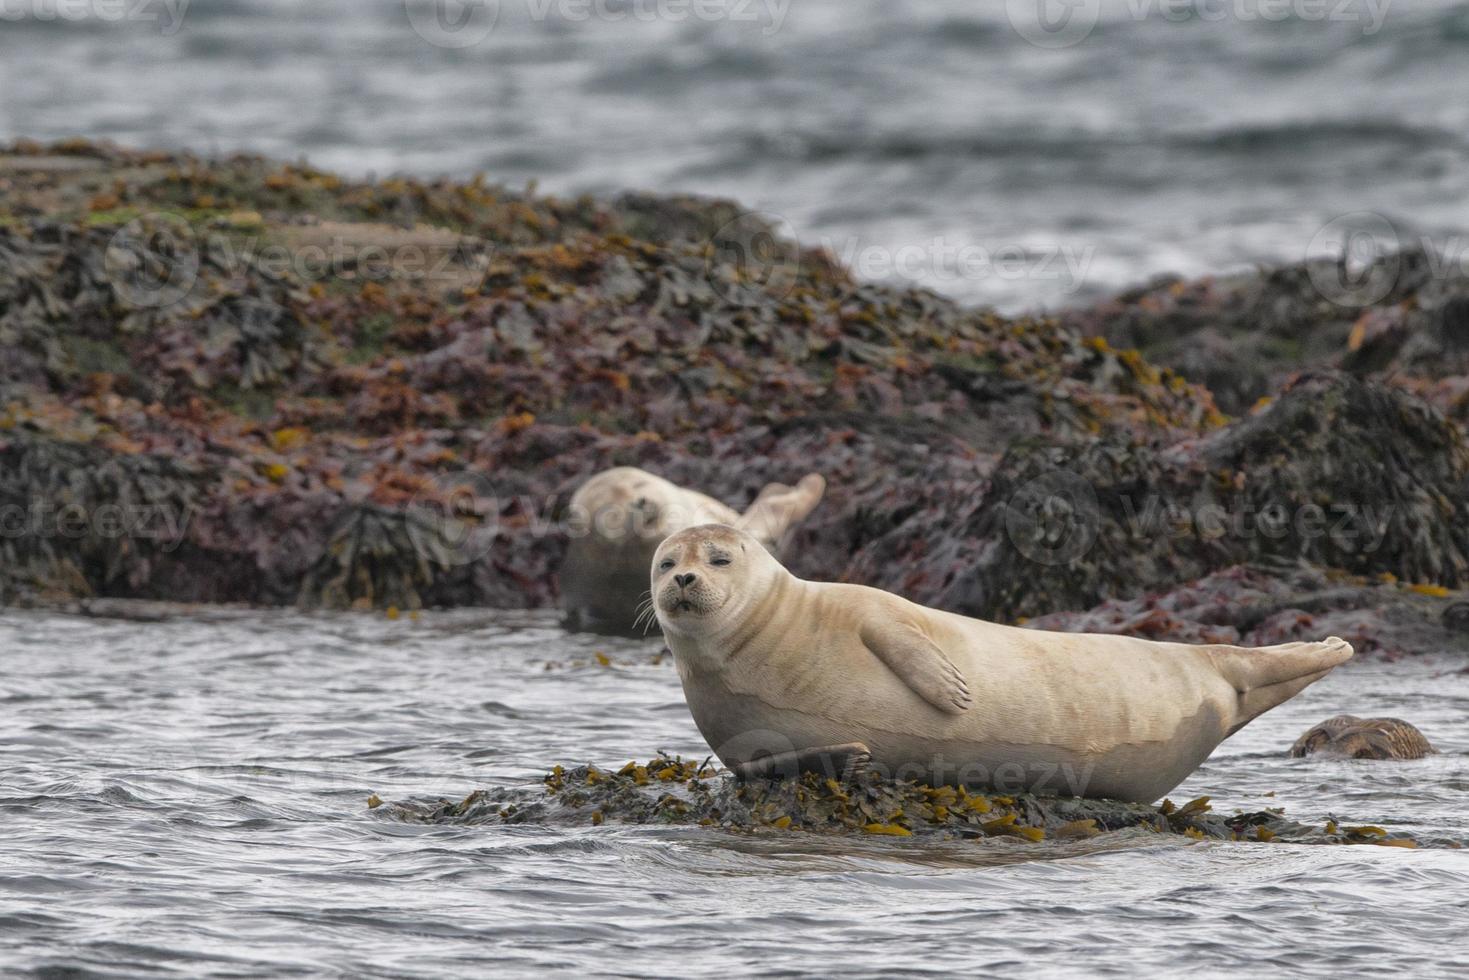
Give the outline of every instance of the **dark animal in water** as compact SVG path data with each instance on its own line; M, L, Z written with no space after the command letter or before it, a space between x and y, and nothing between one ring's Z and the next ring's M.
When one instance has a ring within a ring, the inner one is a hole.
M1322 754L1358 759L1418 759L1437 752L1426 737L1413 725L1396 718L1376 718L1364 719L1349 715L1339 715L1318 724L1306 732L1295 742L1290 751L1292 757Z

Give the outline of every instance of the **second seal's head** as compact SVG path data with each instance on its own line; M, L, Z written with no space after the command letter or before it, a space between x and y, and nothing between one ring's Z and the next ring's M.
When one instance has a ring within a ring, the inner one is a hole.
M766 593L771 576L781 568L753 536L724 524L707 524L681 530L664 540L655 552L651 572L651 592L657 617L664 632L694 636L716 632L738 623L758 598Z

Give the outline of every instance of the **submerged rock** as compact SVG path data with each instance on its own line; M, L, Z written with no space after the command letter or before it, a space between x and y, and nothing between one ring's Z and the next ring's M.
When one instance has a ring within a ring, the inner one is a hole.
M1307 825L1292 821L1276 810L1226 815L1214 813L1207 796L1178 806L1167 800L1160 806L1104 800L968 793L965 789L869 779L842 783L806 772L799 780L739 783L726 773L691 761L660 756L646 763L630 762L617 772L588 765L569 769L558 766L546 776L544 794L526 792L497 796L480 790L457 802L391 804L379 813L402 820L461 823L562 823L599 825L605 822L702 826L741 831L788 831L933 839L1004 838L1026 842L1091 837L1106 832L1133 829L1204 839L1304 843L1361 843L1414 847L1417 840L1373 826Z
M1418 759L1437 753L1430 742L1414 725L1396 718L1376 718L1364 719L1349 715L1339 715L1316 725L1301 736L1290 749L1290 756L1330 755L1356 759L1397 760Z

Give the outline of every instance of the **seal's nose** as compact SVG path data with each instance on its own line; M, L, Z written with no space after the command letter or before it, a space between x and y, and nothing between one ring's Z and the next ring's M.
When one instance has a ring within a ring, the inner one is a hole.
M696 576L692 573L675 575L675 582L682 588L686 588L696 581Z

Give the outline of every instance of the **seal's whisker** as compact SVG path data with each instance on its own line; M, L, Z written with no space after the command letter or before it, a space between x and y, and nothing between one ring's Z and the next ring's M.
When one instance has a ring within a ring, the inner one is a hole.
M634 620L634 631L641 625L642 627L642 635L646 636L652 626L656 621L656 611L651 594L639 604L638 610Z
M653 613L653 600L649 591L638 603L635 609L635 615L633 624L635 631L646 617Z

